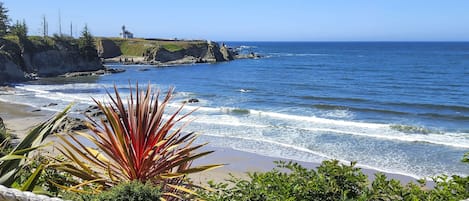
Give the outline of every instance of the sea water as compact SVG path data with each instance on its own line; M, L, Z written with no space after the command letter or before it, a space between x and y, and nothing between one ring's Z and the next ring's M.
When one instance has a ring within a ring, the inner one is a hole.
M137 80L142 88L148 83L164 92L172 85L176 88L175 98L169 110L177 109L183 101L195 98L200 102L188 104L185 111L199 108L191 117L195 121L185 130L200 133L200 142L207 142L216 147L226 147L268 156L312 162L319 162L326 159L338 159L342 161L358 161L359 166L421 178L442 174L469 175L469 166L460 162L464 153L469 151L469 43L383 42L226 42L229 46L241 47L242 51L259 53L264 58L239 60L212 64L185 65L174 67L162 67L110 64L111 67L126 69L124 73L90 77L66 78L50 78L16 85L13 92L2 92L0 100L26 104L50 110L60 110L73 101L76 108L84 108L93 103L91 97L104 101L107 88L110 92L115 84L125 95L129 90L129 81L134 85ZM51 102L59 105L46 107Z

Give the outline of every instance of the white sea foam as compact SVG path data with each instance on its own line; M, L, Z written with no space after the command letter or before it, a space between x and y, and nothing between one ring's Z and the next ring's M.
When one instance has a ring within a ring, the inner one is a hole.
M202 116L199 120L206 123L211 123L220 125L249 127L254 128L266 128L276 123L269 122L266 124L253 119L263 118L269 121L285 121L291 124L290 126L285 126L285 128L306 130L315 133L331 133L375 138L385 140L412 142L420 142L462 148L469 148L469 133L427 133L423 134L415 133L410 134L391 129L391 124L371 123L346 120L337 120L312 116L302 116L269 111L253 110L225 107L201 107L197 105L186 105L185 109L189 111L196 109L204 115L217 115L216 118L224 117L216 114L222 114L230 118L220 119L206 118ZM106 100L106 96L97 94L90 94L82 93L68 94L60 92L51 92L47 90L65 89L88 88L103 87L103 85L93 84L69 84L64 86L48 85L39 85L17 86L16 88L22 90L32 92L34 96L55 101L76 102L87 104L93 104L91 95L99 100ZM180 92L179 95L185 97L190 96L191 92ZM181 103L172 103L169 107L180 107ZM244 116L242 120L235 114ZM202 101L200 105L207 105L207 103ZM37 108L38 105L29 104Z
M247 93L252 91L248 89L247 89L239 89L238 91L242 93Z
M469 133L440 133L410 134L394 130L391 128L391 124L386 124L370 123L320 118L312 116L303 116L255 110L249 110L249 116L254 117L271 118L281 120L289 120L293 126L284 126L284 128L298 129L305 130L317 133L331 133L375 138L385 140L409 142L420 142L462 148L469 148ZM260 124L250 118L244 118L244 122L239 121L239 119L231 115L230 114L231 120L225 120L219 116L216 117L222 119L211 119L207 120L206 118L198 119L203 123L212 123L220 125L234 125L259 128L260 127L266 128L270 126ZM227 108L225 107L215 108L202 107L198 110L211 113L218 112L229 116L230 111L237 109L235 108Z
M184 109L188 111L199 108L194 115L196 124L201 124L203 128L211 129L210 125L214 125L216 129L223 133L225 127L230 127L231 131L242 131L238 133L227 132L223 134L213 136L236 138L260 142L295 150L325 158L337 158L337 156L326 152L313 151L300 145L296 142L285 140L291 136L287 135L262 136L263 133L284 133L292 135L299 133L313 137L326 134L343 135L371 138L395 142L421 142L444 146L462 148L469 148L469 133L428 133L424 134L416 133L411 134L392 129L390 124L352 121L353 116L342 116L345 120L329 119L326 114L322 117L295 115L281 112L257 110L228 107L209 107L210 103L202 101L197 104L186 105ZM25 96L20 96L9 94L2 95L0 101L15 101L35 107L40 107L48 101L39 102L35 99L30 97L37 97L46 100L53 100L66 105L65 102L77 102L85 104L92 104L91 96L101 100L106 100L105 94L101 93L94 94L90 93L76 93L70 94L66 93L67 89L92 89L97 88L102 89L105 85L95 84L68 84L64 85L22 85L16 87L19 93ZM411 170L412 174L405 173L406 169L392 170L359 164L359 166L386 172L408 175L414 177L419 171ZM179 92L175 98L186 98L191 96L192 92ZM181 102L174 102L169 105L171 110L181 106ZM289 158L302 160L300 156L283 156ZM56 107L42 109L58 111ZM117 88L129 88L126 84ZM278 157L277 152L272 152L274 157ZM112 88L113 84L104 87ZM128 97L123 93L123 99ZM386 167L386 165L377 165L381 167ZM341 114L336 113L334 118ZM343 149L334 154L339 154ZM244 151L249 150L244 147ZM267 153L258 153L265 155Z
M233 139L233 141L238 142L234 149L241 151L249 152L271 157L277 157L289 159L293 159L299 161L307 162L320 163L325 160L329 160L333 158L320 152L315 151L302 147L267 139L261 139L249 137L232 136L208 134L204 134L202 135L213 137L221 138L224 140L229 139ZM359 163L355 166L359 167L378 171L387 173L403 175L418 179L424 177L415 174L411 174L405 171L386 168L381 168L369 165ZM252 143L256 144L261 143L263 144L255 146L256 147L263 147L262 149L256 148L248 144ZM343 160L338 160L344 164L350 164L351 161ZM306 158L298 156L302 156L306 153L307 154L312 154ZM280 152L284 154L272 154L276 152ZM269 146L275 146L272 148L265 148ZM296 152L300 152L304 154L295 154ZM246 148L245 146L253 147L251 148ZM293 153L291 155L287 153Z
M342 119L351 119L355 116L354 115L351 111L347 110L338 109L336 110L330 110L326 112L320 112L322 113L321 116L326 117L337 119L337 118Z
M241 49L246 49L257 48L257 46L250 46L242 45L238 47Z

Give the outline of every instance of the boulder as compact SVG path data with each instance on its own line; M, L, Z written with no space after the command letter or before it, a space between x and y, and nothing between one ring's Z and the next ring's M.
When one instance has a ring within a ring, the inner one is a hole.
M59 132L65 132L78 131L88 129L85 124L85 121L79 118L77 118L67 117L58 127L56 131Z
M59 104L55 103L51 103L47 105L43 105L43 107L49 107L56 106Z
M199 100L195 98L192 98L187 101L189 103L198 103L199 101Z
M84 116L93 117L100 117L105 114L100 110L98 106L90 106L82 113L86 115Z

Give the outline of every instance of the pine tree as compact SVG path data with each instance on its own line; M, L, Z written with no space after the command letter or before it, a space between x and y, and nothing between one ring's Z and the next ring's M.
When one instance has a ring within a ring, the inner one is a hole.
M21 39L26 39L28 30L27 26L25 21L23 20L22 22L18 21L11 27L11 33L17 36Z
M97 52L93 36L91 34L88 29L87 25L85 25L78 42L80 52L83 56L89 60L91 60L95 58L97 58Z
M8 9L5 8L2 1L1 3L0 1L0 37L2 37L6 35L8 31L9 25L10 20L9 19L8 14L7 16Z

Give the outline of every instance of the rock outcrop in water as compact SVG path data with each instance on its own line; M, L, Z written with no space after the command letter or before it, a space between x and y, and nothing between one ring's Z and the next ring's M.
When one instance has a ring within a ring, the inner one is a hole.
M28 80L38 76L42 77L55 76L71 72L95 71L105 69L97 55L83 55L79 48L75 39L59 37L48 38L36 37L31 37L28 39L19 40L16 36L9 39L4 39L0 38L0 84L3 83Z

